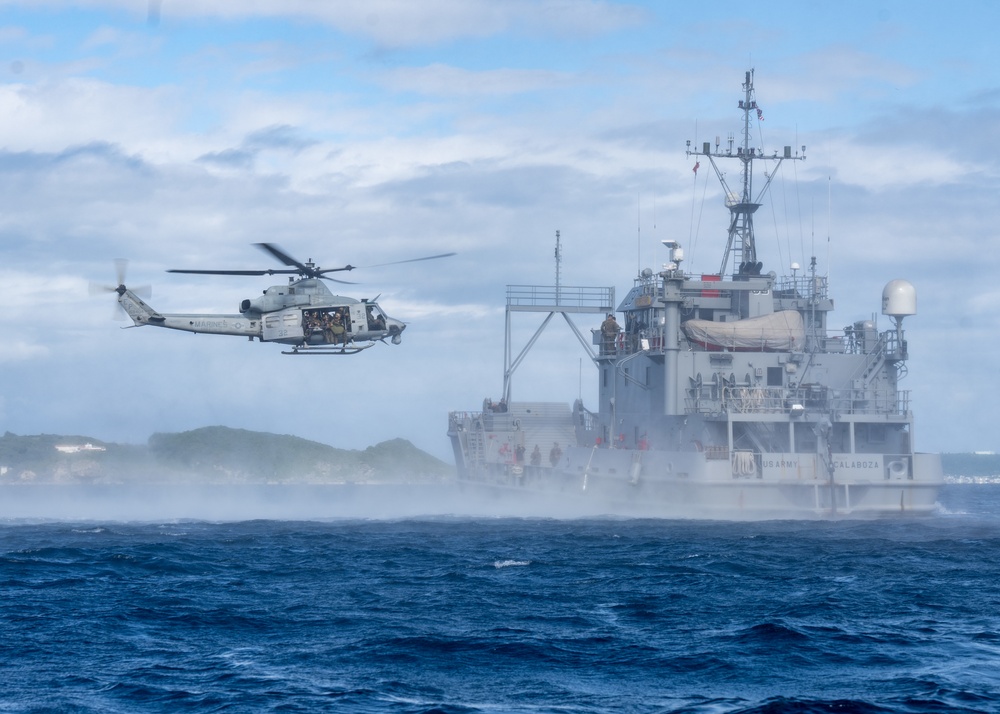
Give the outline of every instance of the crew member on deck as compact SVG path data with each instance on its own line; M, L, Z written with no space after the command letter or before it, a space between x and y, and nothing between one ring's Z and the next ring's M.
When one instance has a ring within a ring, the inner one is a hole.
M562 455L562 451L557 441L550 451L549 458L551 466L554 467L558 464L560 460Z
M540 466L542 457L539 446L536 444L530 456L530 462L532 466Z
M613 354L615 351L615 343L621 328L615 319L613 314L609 313L601 326L602 344L602 354Z

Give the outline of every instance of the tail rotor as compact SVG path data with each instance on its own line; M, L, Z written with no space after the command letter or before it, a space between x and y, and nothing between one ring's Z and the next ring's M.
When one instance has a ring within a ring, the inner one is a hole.
M151 286L144 285L133 288L126 288L126 278L128 263L127 259L119 258L114 260L116 280L116 285L112 286L99 284L94 282L89 283L89 293L93 295L115 293L120 297L128 290L140 297L148 299L151 295ZM119 303L114 311L114 319L120 321L127 319L127 314Z

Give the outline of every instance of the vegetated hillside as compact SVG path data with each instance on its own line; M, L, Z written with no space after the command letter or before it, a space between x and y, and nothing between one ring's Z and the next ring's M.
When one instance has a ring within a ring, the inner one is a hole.
M454 475L451 467L401 439L391 440L360 451L340 449L296 437L220 427L207 427L186 432L153 434L145 446L125 445L103 442L89 437L48 435L20 436L8 433L0 438L0 483L24 482L115 483L130 481L187 481L239 483L292 482L430 481L450 478ZM73 453L59 452L56 445L89 446Z
M0 482L65 482L78 483L118 481L122 479L109 475L122 473L152 475L157 467L151 461L146 447L108 443L89 437L77 435L43 435L20 436L7 432L0 439ZM74 446L86 448L74 453L65 453L57 450L56 446Z
M448 465L414 447L410 442L400 439L384 442L361 451L340 449L292 436L254 432L223 427L208 427L176 434L154 434L149 441L150 450L159 462L171 464L183 470L208 476L221 475L225 480L248 481L329 481L405 480L432 480L450 477L453 471Z

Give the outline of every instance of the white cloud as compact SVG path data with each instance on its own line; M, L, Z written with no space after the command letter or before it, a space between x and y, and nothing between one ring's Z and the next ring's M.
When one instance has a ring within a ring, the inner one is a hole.
M34 343L30 343L20 339L13 339L9 340L4 340L0 345L0 363L25 362L45 357L49 354L49 349L45 345Z
M499 394L502 376L505 284L552 284L554 230L563 235L562 284L615 285L620 299L638 268L660 263L659 238L699 236L686 264L694 270L717 268L728 219L715 180L694 183L683 140L738 129L736 106L745 57L736 50L706 46L650 13L655 42L634 55L614 44L563 43L559 52L511 56L524 37L562 38L625 27L646 11L610 3L232 3L165 0L159 6L163 45L130 56L134 38L116 13L100 14L83 47L58 58L26 55L26 71L0 86L0 236L4 265L0 278L0 328L13 337L5 346L4 421L19 432L93 429L95 438L144 438L155 429L175 430L215 423L274 430L356 448L400 434L441 455L446 412ZM768 138L809 145L808 162L785 166L755 224L769 270L818 253L821 274L832 270L838 322L877 313L882 284L904 276L919 287L921 314L906 321L912 348L911 375L933 373L914 387L935 410L919 414L921 433L960 435L949 425L963 414L944 374L954 357L947 346L990 318L1000 258L987 248L994 234L998 160L988 151L962 156L941 139L959 126L990 132L991 93L984 84L978 105L917 113L892 95L919 85L917 68L898 56L825 41L804 53L787 44L787 33L771 32L782 56L771 55L756 77L767 115ZM128 281L155 285L151 305L165 312L226 312L280 279L166 275L165 268L268 268L276 263L249 243L270 241L322 265L368 265L453 250L460 254L442 261L353 271L339 293L379 299L389 313L410 323L401 346L378 346L351 360L313 361L282 357L277 346L146 328L123 330L110 317L114 296L86 297L86 281L112 282L112 257L132 258ZM518 392L572 400L578 391L581 358L576 339L560 324L517 375ZM319 24L368 37L384 47L419 46L423 49L351 56L334 32L304 49L275 34L251 46L219 18L275 17L285 32L307 14ZM169 31L193 18L212 24L212 42L177 46ZM459 57L427 47L453 38L490 36L503 41ZM348 416L287 387L312 384L350 407ZM981 359L961 379L993 388L992 364ZM313 46L321 46L322 66L305 80L286 69L308 67ZM799 110L808 114L808 137L794 138ZM94 0L88 7L141 8L143 4ZM76 369L87 379L53 378ZM988 351L995 338L977 331ZM832 234L832 269L824 240Z
M432 45L457 39L486 37L509 31L533 34L580 35L588 36L639 23L649 15L637 6L597 0L506 0L502 2L487 0L427 0L417 3L406 0L339 0L335 2L318 2L314 0L147 0L146 4L131 0L76 0L75 5L99 8L118 8L145 16L150 23L169 24L193 18L218 18L228 20L259 18L298 18L323 23L344 32L369 37L379 45L387 47L408 47ZM31 4L39 5L44 2L59 4L58 0L37 0Z
M472 71L437 63L426 66L418 67L401 67L389 70L376 79L385 86L395 91L446 96L466 96L479 94L491 97L550 89L569 85L574 81L570 74L545 70L525 70L503 69Z
M947 149L902 142L877 146L839 139L831 142L814 143L810 150L812 156L830 157L836 169L837 182L847 185L856 185L870 191L899 190L909 187L924 187L959 183L967 179L971 173L993 170L987 166L960 160Z

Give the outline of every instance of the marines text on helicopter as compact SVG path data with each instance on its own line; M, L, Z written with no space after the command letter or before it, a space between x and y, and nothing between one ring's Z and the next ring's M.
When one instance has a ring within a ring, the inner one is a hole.
M124 284L123 263L119 262L118 286L106 289L117 293L119 303L137 327L147 325L196 333L241 336L291 346L284 354L355 354L389 338L393 344L399 344L406 324L389 316L372 300L334 295L322 281L347 282L328 277L329 273L354 270L356 266L321 269L310 260L303 263L290 256L274 244L258 242L257 246L290 267L281 269L245 270L218 270L174 269L167 272L191 274L255 276L285 274L291 275L288 284L269 287L258 297L241 301L238 314L163 314L156 311ZM455 253L447 253L364 267L377 267L449 257Z

